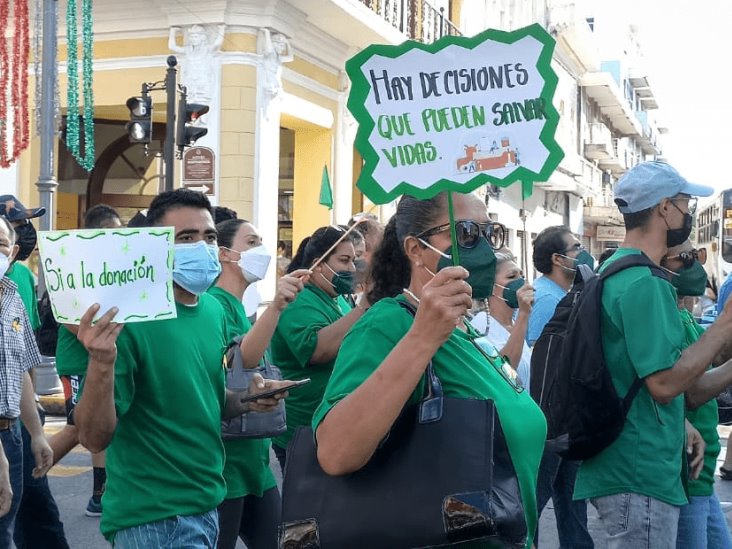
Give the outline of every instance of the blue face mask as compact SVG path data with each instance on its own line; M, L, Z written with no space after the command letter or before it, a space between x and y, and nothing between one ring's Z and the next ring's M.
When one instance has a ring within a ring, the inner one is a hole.
M212 285L221 272L221 268L218 258L218 247L213 244L208 244L202 240L194 244L175 244L173 276L174 282L187 291L195 295L201 295Z

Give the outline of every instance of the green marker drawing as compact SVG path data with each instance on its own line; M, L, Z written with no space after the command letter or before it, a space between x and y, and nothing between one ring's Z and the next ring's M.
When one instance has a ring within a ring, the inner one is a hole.
M129 251L129 243L126 239L122 246L121 251L125 254L127 254Z

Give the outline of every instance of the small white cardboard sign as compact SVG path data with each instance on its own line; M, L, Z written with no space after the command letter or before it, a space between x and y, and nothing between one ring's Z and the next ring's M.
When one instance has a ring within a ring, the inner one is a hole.
M77 324L88 308L95 303L100 303L99 317L112 307L119 309L114 321L126 323L176 318L172 279L174 244L174 229L169 227L128 228L39 232L39 245L42 270L56 320L60 323Z

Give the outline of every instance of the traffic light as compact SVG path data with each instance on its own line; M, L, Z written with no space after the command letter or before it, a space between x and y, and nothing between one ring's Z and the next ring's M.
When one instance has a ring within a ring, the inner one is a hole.
M188 103L185 94L179 99L176 134L176 142L179 152L182 152L185 147L192 145L200 138L204 136L208 133L208 129L200 125L195 125L198 119L209 111L209 106L207 105L192 103Z
M131 142L136 143L150 143L152 136L152 97L145 95L143 96L131 97L127 100L126 104L130 112L130 120L125 127Z

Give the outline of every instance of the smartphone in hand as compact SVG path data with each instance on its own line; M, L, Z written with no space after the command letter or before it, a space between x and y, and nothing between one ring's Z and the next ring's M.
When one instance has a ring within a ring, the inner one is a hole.
M300 387L310 382L311 378L304 378L306 379L299 380L285 386L260 393L246 396L241 398L239 402L244 403L254 401L265 398L269 398L281 393L286 392L294 388Z

